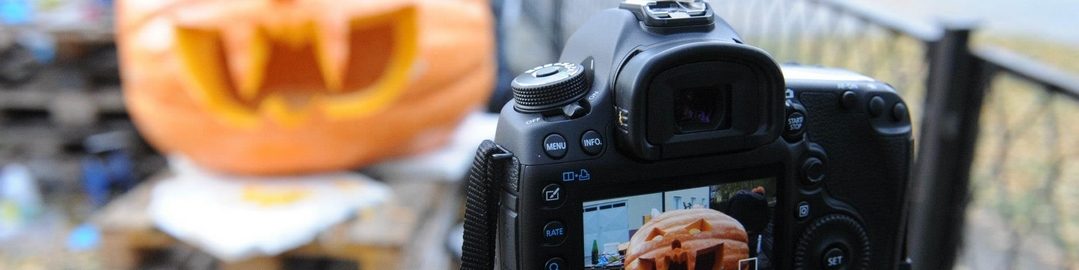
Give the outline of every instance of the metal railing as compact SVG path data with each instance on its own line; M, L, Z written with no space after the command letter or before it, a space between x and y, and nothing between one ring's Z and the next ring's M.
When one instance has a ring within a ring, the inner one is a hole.
M973 269L1003 266L1008 269L1079 268L1079 206L1079 156L1079 139L1065 134L1079 134L1079 121L1061 115L1079 115L1079 78L1007 50L984 45L972 46L971 34L977 29L974 24L955 22L921 24L843 0L710 0L718 14L739 31L745 40L770 52L778 61L848 68L892 84L906 100L915 126L917 166L912 173L912 202L908 246L914 269L949 269L955 267L957 256L969 257L962 263ZM554 1L520 1L523 19L534 25L540 41L549 41L550 55L557 55L562 43L593 11L617 6L618 0ZM986 217L1004 227L989 232L1007 231L1005 250L979 255L971 246L959 253L961 243L981 240L966 235L978 235ZM1058 250L1055 265L1033 265L1020 262L1020 252L1031 249L1045 254L1045 244ZM981 215L982 209L989 209L990 215ZM1031 240L1033 235L1041 235L1041 240Z

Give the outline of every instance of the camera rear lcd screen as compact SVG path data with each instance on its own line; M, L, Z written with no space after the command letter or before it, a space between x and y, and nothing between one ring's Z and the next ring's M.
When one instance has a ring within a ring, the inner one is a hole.
M773 242L773 214L776 203L776 178L761 178L705 186L585 202L583 203L584 247L584 269L654 269L645 266L667 265L669 269L713 269L714 264L722 264L730 269L773 269L770 260Z

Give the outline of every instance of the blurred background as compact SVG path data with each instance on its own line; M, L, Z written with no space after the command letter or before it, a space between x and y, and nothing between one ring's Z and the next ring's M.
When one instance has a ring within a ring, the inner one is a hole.
M494 81L475 91L491 96L466 116L455 118L459 131L441 131L451 138L424 151L384 157L342 170L361 176L396 198L342 210L346 214L286 248L265 249L222 260L222 252L162 226L162 217L147 210L162 181L188 165L156 150L137 130L126 107L118 57L115 3L110 0L0 0L0 229L0 269L215 269L219 268L350 269L456 269L455 230L461 214L460 182L479 140L492 137L494 114L509 98L508 81L520 71L556 60L567 37L594 12L617 6L619 0L478 1L493 23L466 31L494 36L494 47L474 47L497 60L497 68L486 71ZM1079 135L1079 104L1079 2L1067 0L1022 1L1008 0L711 0L716 11L750 43L764 48L781 62L849 68L892 84L904 95L914 120L919 167L913 176L945 181L918 181L916 188L934 196L916 199L916 204L967 205L955 211L925 214L922 218L944 215L963 222L957 231L947 230L948 219L912 220L917 228L945 228L910 232L921 237L944 231L959 247L954 269L1079 269ZM960 144L943 144L941 129L964 138ZM257 202L288 200L291 193L274 192ZM943 88L958 92L951 97L934 90ZM420 55L434 59L450 54Z

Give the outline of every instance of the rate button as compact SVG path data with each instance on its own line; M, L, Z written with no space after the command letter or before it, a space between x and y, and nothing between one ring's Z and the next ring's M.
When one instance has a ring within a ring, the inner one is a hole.
M566 237L566 229L562 222L556 221L551 221L546 224L543 228L543 244L546 246L556 246L561 245L564 241Z

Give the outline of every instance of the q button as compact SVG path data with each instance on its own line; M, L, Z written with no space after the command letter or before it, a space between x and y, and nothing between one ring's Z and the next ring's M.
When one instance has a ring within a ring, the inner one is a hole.
M564 263L564 260L560 258L556 257L548 260L547 261L544 266L543 270L560 270L567 269L563 267Z

